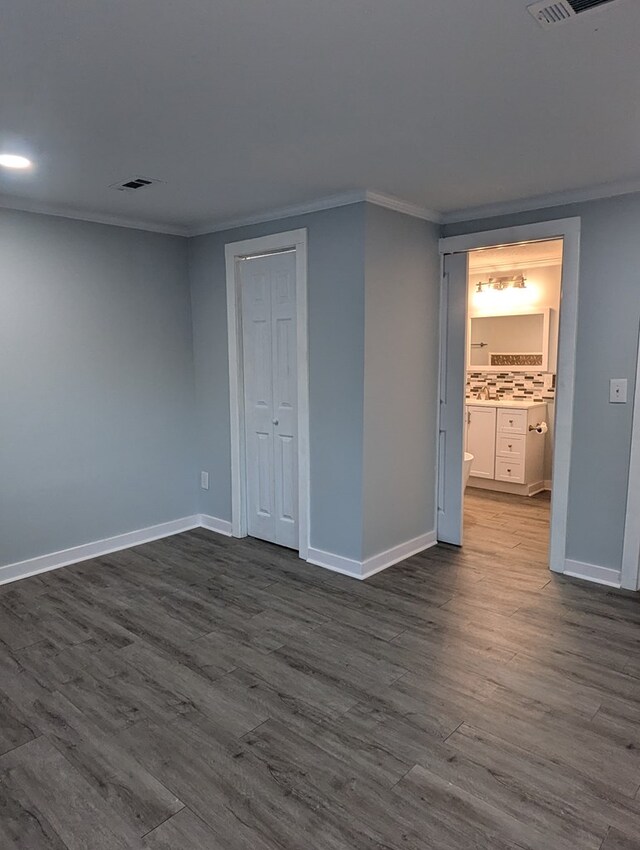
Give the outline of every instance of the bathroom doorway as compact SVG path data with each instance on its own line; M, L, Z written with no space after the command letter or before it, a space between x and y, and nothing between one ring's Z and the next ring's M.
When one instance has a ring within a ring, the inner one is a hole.
M571 219L441 240L443 261L438 498L438 539L480 552L508 554L510 548L530 553L532 562L544 563L560 573L565 571L565 538L572 408L579 242L579 220Z
M558 339L562 270L563 239L555 239L469 251L468 257L464 463L463 525L468 545L481 551L493 548L499 551L515 548L530 555L532 563L548 560Z

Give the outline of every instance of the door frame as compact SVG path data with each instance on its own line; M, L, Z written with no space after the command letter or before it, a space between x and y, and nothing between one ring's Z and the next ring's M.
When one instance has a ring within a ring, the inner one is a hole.
M563 238L562 276L557 367L556 373L555 426L549 564L551 571L562 573L566 571L566 540L574 397L580 254L581 217L571 217L472 233L440 239L441 264L444 270L444 255L504 245ZM446 340L448 345L465 345L464 340ZM437 483L441 475L437 469Z
M232 536L247 537L247 494L245 441L244 372L242 349L242 314L238 265L241 260L262 255L294 250L296 255L296 324L297 380L298 460L298 525L299 557L306 560L308 556L310 527L309 404L308 378L309 374L307 288L307 232L306 228L225 244L229 378L231 464Z
M624 539L621 578L621 587L627 589L636 591L640 589L640 338L639 345L635 388L631 446Z

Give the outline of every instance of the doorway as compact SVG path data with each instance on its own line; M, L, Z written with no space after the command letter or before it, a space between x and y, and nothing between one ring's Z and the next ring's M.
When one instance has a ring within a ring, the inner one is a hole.
M556 239L475 250L468 253L465 419L464 505L463 528L465 543L471 551L492 551L523 558L531 570L548 565L554 436L555 391L562 270L563 239Z
M553 480L549 565L555 571L564 573L578 286L579 219L567 219L440 240L443 258L442 300L441 298L440 427L439 426L437 539L462 546L465 474L475 462L473 500L483 496L506 505L507 514L518 518L518 507L536 498L542 525L547 497L545 492ZM552 256L554 247L561 246L562 306L555 317L548 303L526 303L535 293L518 266L527 253ZM553 398L554 442L553 460L545 457L551 398ZM485 306L472 308L472 292ZM546 338L557 346L557 366L553 346L539 343ZM471 443L477 448L473 460L467 451ZM501 252L507 257L501 270L498 258ZM496 516L504 505L494 505Z
M621 587L630 590L640 590L640 336L637 359L635 388L635 399L633 417L631 451L629 469L629 477L621 581Z
M309 526L308 398L306 230L298 230L226 245L231 434L232 486L232 534L237 537L251 536L298 550L301 558L307 558Z

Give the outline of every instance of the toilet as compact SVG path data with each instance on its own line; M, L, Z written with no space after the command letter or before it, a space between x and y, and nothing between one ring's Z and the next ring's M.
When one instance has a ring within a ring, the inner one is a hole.
M464 453L463 472L463 492L467 485L471 470L472 463L474 458L473 454L466 452Z

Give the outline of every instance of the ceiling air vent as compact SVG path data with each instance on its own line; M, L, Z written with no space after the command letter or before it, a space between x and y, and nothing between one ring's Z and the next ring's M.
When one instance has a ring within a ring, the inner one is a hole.
M577 15L613 2L615 0L555 0L551 2L543 0L527 6L528 10L541 26L546 28L566 22Z
M164 182L159 180L140 177L136 177L125 181L112 184L110 187L119 191L129 192L138 190L159 183Z

